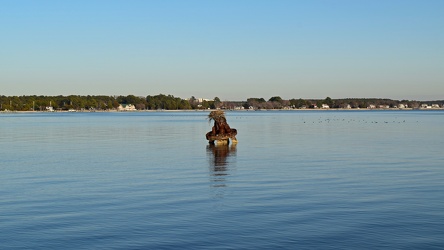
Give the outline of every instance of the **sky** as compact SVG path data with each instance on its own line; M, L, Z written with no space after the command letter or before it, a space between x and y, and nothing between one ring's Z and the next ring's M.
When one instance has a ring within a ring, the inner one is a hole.
M444 1L440 0L349 0L128 0L85 0L67 1L1 0L0 5L0 95L133 95L140 96L168 94L183 98L210 98L218 97L222 100L245 100L251 97L268 99L276 95L284 99L359 98L388 98L398 100L444 100Z

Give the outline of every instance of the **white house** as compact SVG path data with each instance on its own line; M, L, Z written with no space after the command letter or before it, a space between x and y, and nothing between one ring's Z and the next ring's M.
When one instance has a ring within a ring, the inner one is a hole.
M329 105L325 104L322 104L322 109L329 109L330 108Z
M134 105L130 104L120 104L118 108L116 109L119 111L136 111L136 109Z

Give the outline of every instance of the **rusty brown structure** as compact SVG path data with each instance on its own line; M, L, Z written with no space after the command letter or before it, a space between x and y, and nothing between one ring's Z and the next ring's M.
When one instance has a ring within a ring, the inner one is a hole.
M217 111L212 111L208 116L209 122L214 121L214 126L212 127L212 131L211 131L206 134L206 138L209 142L210 144L214 144L216 140L218 144L229 144L230 138L233 143L237 143L236 134L237 136L237 130L233 128L230 127L227 122L226 119L224 111L220 110L215 110Z

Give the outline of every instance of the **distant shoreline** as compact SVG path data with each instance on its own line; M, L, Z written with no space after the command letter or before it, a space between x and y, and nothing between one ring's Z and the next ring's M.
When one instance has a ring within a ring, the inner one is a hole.
M444 108L427 108L429 109L421 108L389 108L385 109L381 108L369 109L345 109L331 108L329 109L259 109L255 110L243 109L223 109L224 111L229 112L268 112L272 111L287 112L292 111L297 112L301 111L302 112L306 111L310 112L327 111L348 111L352 112L357 111L440 111L444 110ZM65 110L51 111L0 111L0 114L10 114L14 113L23 114L51 113L137 113L176 112L211 112L217 109L202 109L200 110L141 110L129 111L107 110L83 110L69 111Z

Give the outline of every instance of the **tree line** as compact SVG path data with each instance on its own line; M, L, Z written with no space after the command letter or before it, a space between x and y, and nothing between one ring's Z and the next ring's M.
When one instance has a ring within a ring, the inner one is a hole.
M418 108L422 104L438 104L442 107L444 100L423 102L407 100L398 100L371 98L357 98L335 99L328 97L324 99L293 99L285 100L278 96L271 97L267 101L263 98L249 98L245 101L221 101L217 96L212 100L199 100L194 97L184 99L170 95L159 94L159 95L140 97L132 95L122 96L81 96L77 95L63 96L0 96L0 111L44 111L47 107L51 107L55 110L115 110L122 104L133 104L137 110L182 110L205 109L282 109L287 108L300 109L321 108L324 104L331 108L366 108L373 106L377 108L382 106L392 108L402 105L411 108Z
M0 111L45 111L47 107L51 107L55 110L65 111L68 110L112 110L117 109L122 104L131 104L135 106L137 110L181 110L204 109L213 109L220 108L222 101L217 97L210 101L200 101L194 97L188 99L184 99L170 95L159 94L154 96L140 97L132 95L124 96L81 96L77 95L63 96L0 96Z
M248 98L247 100L243 105L244 108L255 109L280 109L284 108L303 109L309 109L320 108L326 105L330 108L341 109L346 109L351 108L351 109L375 107L376 108L383 107L393 108L403 106L411 108L419 108L422 103L430 104L435 103L441 106L444 104L444 100L438 101L433 101L421 102L413 100L397 100L377 98L356 98L334 99L327 97L324 99L301 99L303 98L295 99L285 100L278 96L274 96L267 101L263 98Z

